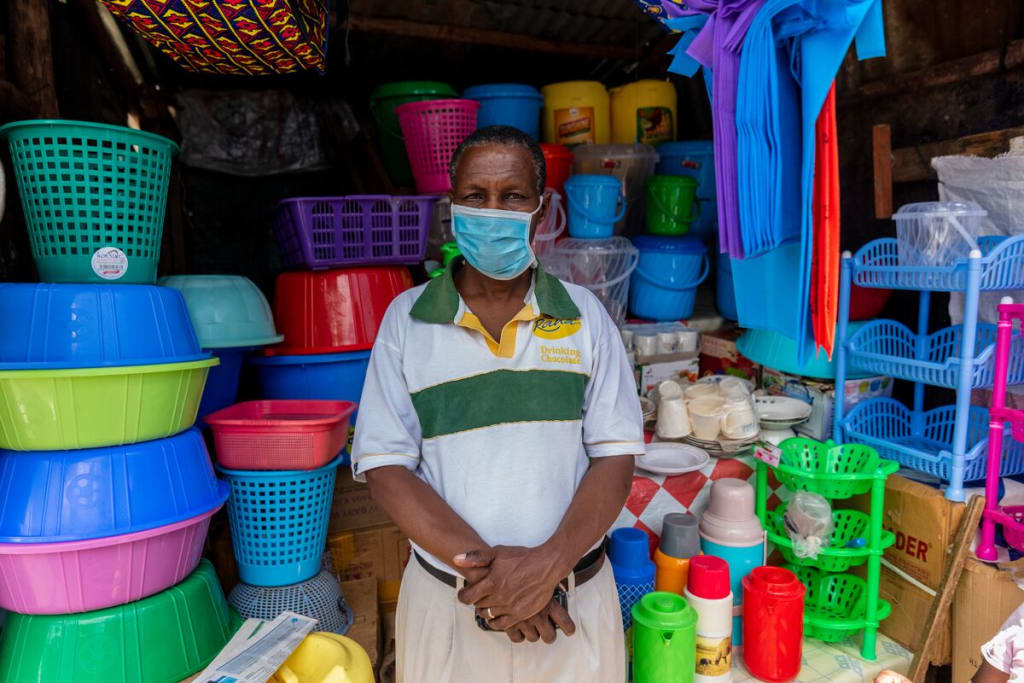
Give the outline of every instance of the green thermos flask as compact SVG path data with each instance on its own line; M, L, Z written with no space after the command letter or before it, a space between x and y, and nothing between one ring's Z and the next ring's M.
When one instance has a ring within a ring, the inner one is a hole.
M695 672L696 636L697 613L681 595L665 592L653 592L645 595L632 607L633 667L633 683L693 683Z

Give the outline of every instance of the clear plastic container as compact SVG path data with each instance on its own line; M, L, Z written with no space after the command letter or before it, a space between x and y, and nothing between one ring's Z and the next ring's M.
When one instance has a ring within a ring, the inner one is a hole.
M626 196L627 208L625 216L615 224L614 231L616 235L624 234L628 226L630 234L642 232L643 222L644 187L646 179L652 174L660 156L652 146L644 144L595 144L593 145L579 145L573 149L574 161L573 174L600 174L611 175L621 180Z
M924 202L905 205L892 217L896 224L899 266L949 266L961 258L966 258L972 250L979 249L978 240L982 218L988 214L980 206L972 202Z
M553 275L561 279L590 289L601 301L617 326L622 326L626 316L630 278L638 260L638 251L629 240L623 237L614 237L609 239L583 239L567 238L557 242L545 265Z

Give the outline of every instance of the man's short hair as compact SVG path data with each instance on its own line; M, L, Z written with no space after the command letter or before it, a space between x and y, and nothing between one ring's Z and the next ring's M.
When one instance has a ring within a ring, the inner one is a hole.
M450 180L454 188L456 168L463 154L470 149L490 144L498 144L526 149L532 158L536 180L538 196L544 193L546 182L546 165L543 153L539 145L532 137L515 127L502 125L495 125L479 129L467 136L458 146L452 156L449 167Z

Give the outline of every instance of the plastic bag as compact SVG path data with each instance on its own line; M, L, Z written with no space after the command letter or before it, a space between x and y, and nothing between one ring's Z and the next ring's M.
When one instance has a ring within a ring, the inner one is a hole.
M793 551L797 558L816 560L822 549L827 546L834 529L834 523L830 503L823 497L814 493L802 491L796 493L788 503L785 514L785 524L787 533L793 544Z

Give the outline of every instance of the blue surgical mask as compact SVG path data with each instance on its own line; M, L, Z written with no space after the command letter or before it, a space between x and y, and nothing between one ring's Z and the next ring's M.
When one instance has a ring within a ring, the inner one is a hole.
M451 207L452 227L459 250L471 266L486 276L498 280L510 280L518 276L537 263L535 255L530 244L530 230L533 218L543 206L543 196L537 208L531 213L494 209L480 209L452 203Z

